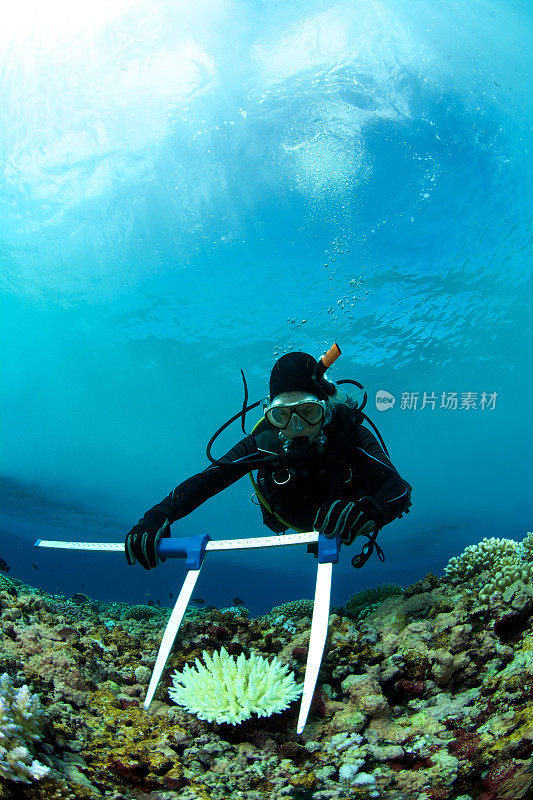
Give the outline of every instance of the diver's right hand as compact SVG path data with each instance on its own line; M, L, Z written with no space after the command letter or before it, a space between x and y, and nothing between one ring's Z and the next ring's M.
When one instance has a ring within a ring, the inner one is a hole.
M125 551L126 559L129 565L133 565L138 561L146 570L156 567L160 560L158 552L159 539L171 536L170 525L168 518L163 521L160 516L151 516L147 514L128 533L125 540Z

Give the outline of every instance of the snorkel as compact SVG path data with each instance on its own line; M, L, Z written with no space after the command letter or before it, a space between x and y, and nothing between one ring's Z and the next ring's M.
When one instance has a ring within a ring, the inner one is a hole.
M313 373L312 379L323 392L330 396L336 394L336 385L324 378L325 373L341 354L340 346L336 343L335 343L322 355L318 361Z

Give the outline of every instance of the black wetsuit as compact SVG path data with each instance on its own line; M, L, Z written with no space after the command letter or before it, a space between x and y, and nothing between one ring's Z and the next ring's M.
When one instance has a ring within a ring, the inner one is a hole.
M319 506L341 499L356 500L370 495L382 512L376 521L379 528L401 515L410 504L411 487L398 473L371 432L361 424L363 419L361 413L342 405L336 405L331 419L323 428L325 440L322 446L298 441L292 466L273 469L269 464L258 469L257 484L260 494L269 507L261 504L264 523L278 534L291 527L311 531ZM147 511L145 515L163 523L166 518L172 523L186 516L205 501L230 485L250 471L247 461L269 452L281 453L283 449L278 430L264 420L220 459L223 464L210 466L179 484L163 501Z

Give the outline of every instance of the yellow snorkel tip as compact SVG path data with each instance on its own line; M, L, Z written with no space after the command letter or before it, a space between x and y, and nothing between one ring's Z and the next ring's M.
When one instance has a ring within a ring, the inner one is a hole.
M330 349L322 355L320 361L323 363L324 367L322 374L334 363L341 354L340 346L335 342Z
M313 379L314 381L326 395L330 395L335 394L336 390L333 384L323 377L326 371L336 360L341 354L340 346L335 342L332 347L323 354L317 363L313 373Z

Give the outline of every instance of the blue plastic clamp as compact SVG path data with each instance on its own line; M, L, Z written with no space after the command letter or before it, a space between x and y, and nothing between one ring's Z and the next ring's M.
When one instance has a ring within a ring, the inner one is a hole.
M208 534L189 537L172 537L162 538L159 543L158 554L160 558L177 558L186 557L185 565L187 569L200 569L205 555L206 545L211 538Z
M339 537L331 538L326 537L324 533L319 533L318 542L318 559L319 563L337 563L339 559L340 548L341 544Z

